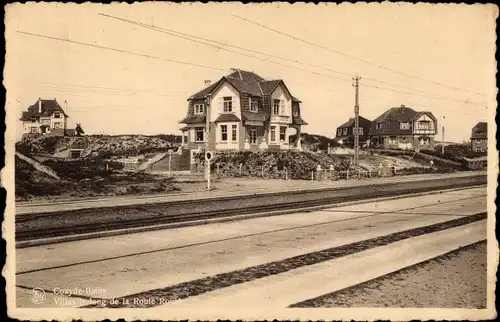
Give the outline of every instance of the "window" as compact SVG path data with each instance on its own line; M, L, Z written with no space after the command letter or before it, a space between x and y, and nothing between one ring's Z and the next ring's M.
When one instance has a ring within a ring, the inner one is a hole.
M195 141L198 142L203 142L204 140L204 128L200 127L196 128L195 129Z
M204 104L195 104L194 106L195 110L194 109L196 115L204 114L205 112Z
M227 129L227 125L221 125L221 141L227 141L228 137Z
M250 112L256 112L254 113L258 112L258 101L259 100L250 98Z
M348 130L349 129L345 128L343 130L343 135L347 135L348 134Z
M392 144L396 144L397 138L398 137L390 137L389 139L389 143Z
M286 133L287 127L280 127L280 141L285 141L286 139Z
M237 141L237 125L232 125L232 140L233 142Z
M430 129L430 122L428 121L421 121L417 124L419 124L419 129Z
M376 123L376 130L378 130L382 129L382 124L384 123Z
M37 120L36 117L32 117L31 120L32 123L36 123Z
M232 111L232 97L224 97L223 110L224 113L231 113Z
M249 137L250 141L250 144L256 144L257 142L257 129L255 128L250 128L249 133L250 139Z
M53 123L53 128L56 129L61 129L62 127L62 126L61 122L57 122Z
M37 127L30 127L30 132L33 133L37 133Z
M359 135L363 135L363 128L362 127L358 127L358 131ZM355 134L355 129L353 126L353 134Z
M341 136L342 134L342 129L338 129L337 132L337 136Z
M278 99L274 99L273 101L273 105L272 114L275 115L279 115L280 113L280 102L282 102Z
M410 123L406 122L401 122L400 125L400 129L405 130L410 129Z
M270 137L270 141L272 142L276 142L276 126L271 126Z
M50 119L44 119L40 122L43 124L48 124L49 126L50 122Z
M285 101L281 100L280 103L280 115L284 115L286 114L285 111Z
M60 113L56 112L57 113L54 113L53 117L56 118L60 118Z

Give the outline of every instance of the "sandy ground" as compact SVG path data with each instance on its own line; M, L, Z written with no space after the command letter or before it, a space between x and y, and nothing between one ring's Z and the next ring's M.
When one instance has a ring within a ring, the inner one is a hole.
M481 242L428 261L350 288L303 302L296 305L298 307L378 307L433 308L469 308L481 309L486 308L487 294L487 263L486 242Z

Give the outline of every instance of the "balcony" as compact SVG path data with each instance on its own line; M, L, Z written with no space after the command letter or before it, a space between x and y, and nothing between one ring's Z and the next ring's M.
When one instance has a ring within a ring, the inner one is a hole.
M436 135L436 129L422 128L415 128L414 130L414 134L421 135Z
M290 116L284 115L271 115L270 120L270 122L275 123L291 123L291 121Z

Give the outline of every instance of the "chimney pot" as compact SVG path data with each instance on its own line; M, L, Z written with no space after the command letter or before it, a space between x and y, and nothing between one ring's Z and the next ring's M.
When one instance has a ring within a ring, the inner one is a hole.
M42 102L41 98L39 98L38 103L38 104L39 110L38 108L40 115L42 111Z
M211 84L211 80L205 80L204 82L206 86L212 85Z

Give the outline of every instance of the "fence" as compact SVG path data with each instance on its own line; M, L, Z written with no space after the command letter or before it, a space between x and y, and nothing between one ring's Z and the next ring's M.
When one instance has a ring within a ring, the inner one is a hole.
M380 177L388 177L398 175L394 168L386 166L379 167L378 169L369 170L357 169L344 169L326 168L328 169L317 168L313 170L309 169L297 169L291 170L286 167L279 168L277 167L268 167L261 165L252 167L242 164L237 165L233 164L216 163L211 165L211 173L219 178L230 177L248 177L270 179L293 180L308 180L315 181L338 180L362 179ZM191 173L203 175L205 169L203 164L192 164Z

